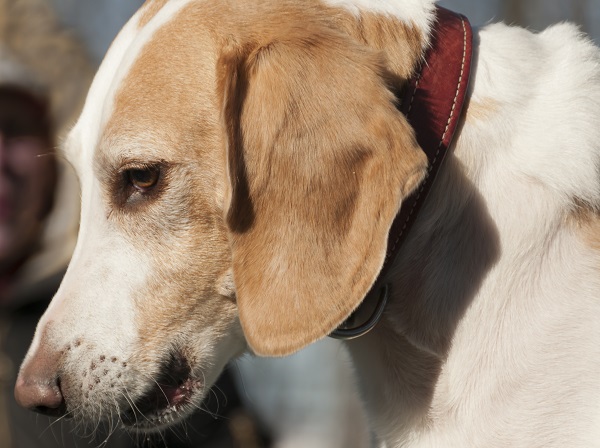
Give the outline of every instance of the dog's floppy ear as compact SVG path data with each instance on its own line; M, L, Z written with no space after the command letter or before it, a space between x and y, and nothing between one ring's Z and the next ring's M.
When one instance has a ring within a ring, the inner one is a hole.
M226 138L229 190L226 200L226 218L231 234L233 272L240 318L248 343L256 354L270 356L287 355L330 333L358 306L374 282L383 263L389 229L401 202L420 182L426 170L426 158L416 143L412 129L395 106L395 101L385 82L379 56L331 29L290 29L276 38L228 47L219 58L217 70Z

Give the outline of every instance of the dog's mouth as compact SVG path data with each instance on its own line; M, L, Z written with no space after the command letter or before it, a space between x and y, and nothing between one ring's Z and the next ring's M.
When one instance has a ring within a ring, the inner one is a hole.
M128 410L121 414L121 420L125 426L131 429L145 431L158 430L177 422L195 408L191 398L203 389L203 382L192 377L191 368L187 359L180 355L172 355L169 361L161 370L161 374L154 382L154 386L142 397L134 402Z

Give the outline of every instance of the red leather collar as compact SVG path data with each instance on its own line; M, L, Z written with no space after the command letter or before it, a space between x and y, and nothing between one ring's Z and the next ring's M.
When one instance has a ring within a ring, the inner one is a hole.
M389 235L387 252L383 266L376 281L362 304L378 299L374 310L366 323L353 328L356 312L330 336L342 339L351 339L364 334L374 327L381 316L386 303L389 287L383 281L394 262L401 246L427 196L452 143L458 126L465 101L471 72L472 48L472 31L468 18L438 6L430 45L423 62L414 77L410 81L401 102L400 109L406 116L415 131L418 143L429 159L429 168L425 179L414 193L403 201L401 208L392 225Z

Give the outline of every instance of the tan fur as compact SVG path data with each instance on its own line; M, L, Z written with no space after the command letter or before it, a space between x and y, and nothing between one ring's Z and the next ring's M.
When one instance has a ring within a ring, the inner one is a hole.
M589 242L591 246L595 248L600 250L600 215L596 214L592 220L589 223L587 227L584 232L585 239Z
M358 18L348 13L339 12L339 15L333 15L333 22L340 28L359 41L366 44L371 48L381 50L385 58L385 68L395 75L401 80L405 80L411 77L416 67L416 63L421 60L424 37L416 27L410 26L391 16L385 17L374 13L364 12ZM393 87L401 87L400 84Z
M266 355L286 355L328 334L357 307L373 282L383 260L388 229L402 197L412 190L423 175L426 163L403 116L394 108L393 98L385 87L380 61L338 34L305 20L301 34L290 24L282 24L280 35L232 51L221 59L221 82L225 104L224 119L229 132L228 150L232 191L228 222L232 235L233 265L240 317L247 340L256 353ZM305 39L307 26L311 39Z
M469 122L474 121L480 121L484 122L489 119L498 112L500 106L498 102L493 99L489 98L478 101L472 101L467 104L465 116Z
M130 162L164 161L174 165L172 180L165 190L181 188L191 179L180 172L195 165L202 175L193 191L214 192L216 198L190 198L187 208L205 211L207 206L224 203L230 234L221 229L212 238L219 241L231 240L238 309L248 342L257 353L271 355L288 354L332 331L362 301L383 260L388 228L402 199L420 182L426 163L404 118L394 107L395 100L387 88L390 72L384 56L366 48L350 36L331 28L327 16L306 7L286 4L286 14L269 2L260 2L254 9L233 14L225 8L213 9L192 4L182 10L176 20L160 29L147 45L124 81L95 164L105 173L104 183L110 183L110 174ZM224 260L209 274L185 277L198 283L180 285L187 293L166 291L157 284L150 287L147 294L173 296L173 306L188 305L187 297L201 285L214 285L213 296L226 269L227 247L218 245L211 254L197 250L204 258ZM380 46L393 37L387 25L376 31L376 21L370 17L361 28L358 24L352 32L362 40L373 39ZM397 69L404 77L416 64L418 40L413 33L408 46L393 51L404 56L403 66ZM147 339L161 340L155 329L159 319L141 308L140 319L148 330ZM139 161L134 149L113 142L135 141L139 134L145 137L143 159ZM219 92L215 92L207 61L218 59ZM216 49L198 29L207 29L226 39L216 41ZM226 137L211 118L220 115L213 107L222 107ZM176 275L180 268L167 265L159 270L167 276ZM225 136L230 161L225 166L221 150ZM219 185L227 168L231 185ZM200 225L196 233L203 236L212 229ZM193 216L193 221L207 221L207 216ZM257 28L257 23L271 24L263 29ZM144 210L145 214L153 213L152 205ZM248 15L262 15L260 22ZM145 114L129 114L142 109ZM178 175L182 184L174 186ZM332 204L346 204L335 209Z
M577 208L569 217L570 224L575 227L577 231L581 235L583 240L592 247L600 250L600 214L598 211L594 210L578 201L577 204Z
M138 27L142 28L151 20L156 16L156 15L169 0L146 0L144 4L141 9L141 12L138 23Z

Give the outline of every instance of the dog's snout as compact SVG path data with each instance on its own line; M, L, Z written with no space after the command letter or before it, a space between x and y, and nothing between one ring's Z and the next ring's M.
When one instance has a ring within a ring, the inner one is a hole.
M17 402L23 407L43 414L57 417L65 414L66 410L66 404L61 390L60 379L57 373L60 354L48 350L44 350L43 345L31 356L27 358L20 370L15 387L15 397Z

